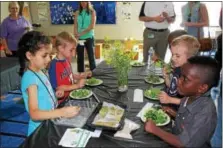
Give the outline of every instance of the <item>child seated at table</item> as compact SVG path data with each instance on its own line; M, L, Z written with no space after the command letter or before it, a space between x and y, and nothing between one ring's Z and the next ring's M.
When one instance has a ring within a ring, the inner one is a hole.
M63 97L63 91L59 90L54 94L52 87L46 75L41 71L46 67L50 60L50 53L52 50L52 45L48 37L39 32L35 31L31 31L23 35L18 44L18 52L21 66L23 66L27 60L28 62L28 66L26 71L20 71L22 76L21 84L21 88L22 94L27 112L29 112L30 118L28 128L28 136L40 125L43 120L52 119L54 118L65 117L69 118L77 115L80 109L79 107L72 106L68 107L64 107L56 110L58 104L56 97Z
M177 87L177 81L181 74L181 72L180 67L187 62L187 59L191 57L196 55L198 52L200 45L199 41L194 37L189 35L181 35L181 36L174 39L171 43L171 54L172 52L171 63L173 68L172 77L170 81L170 74L168 73L166 68L163 69L163 75L165 80L166 88L167 86L166 92L163 91L159 94L160 102L164 104L176 104L177 106L171 105L176 109L177 109L179 104L180 104L180 100L179 97L182 97L178 94Z
M182 66L181 76L178 80L178 92L185 97L181 100L179 109L177 113L173 127L173 134L165 131L162 129L156 126L152 120L148 120L145 124L145 130L150 133L154 134L171 145L178 147L210 147L210 140L214 132L217 122L217 118L216 109L214 103L209 94L209 90L218 83L219 73L219 69L215 60L209 57L193 57L189 59L188 58L188 62Z
M173 31L168 35L168 44L170 49L171 43L175 38L176 38L182 35L186 35L188 33L184 30L181 29ZM152 58L153 61L155 61L159 60L159 57L154 53L153 57Z
M59 100L59 103L63 102L69 95L70 91L81 88L85 85L85 80L86 76L91 76L91 73L73 74L71 65L70 60L74 55L75 57L76 51L77 41L74 36L67 32L61 32L56 36L55 43L55 47L57 51L56 57L52 60L50 64L49 73L50 81L54 90L61 90L65 92L63 98ZM75 81L78 80L77 84L73 81Z

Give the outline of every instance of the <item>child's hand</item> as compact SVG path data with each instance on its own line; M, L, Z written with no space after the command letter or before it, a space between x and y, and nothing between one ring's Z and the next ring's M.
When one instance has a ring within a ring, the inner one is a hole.
M78 87L81 88L85 86L85 79L80 79L78 83Z
M60 90L57 90L56 93L55 93L57 98L62 98L64 95L64 91Z
M63 117L68 118L70 118L76 116L79 112L81 108L78 106L71 106L67 107L64 107L61 109Z
M167 93L163 91L161 91L158 97L159 97L161 103L166 104L171 103L171 99Z
M93 72L89 71L87 72L86 73L87 78L88 77L92 77L92 73Z
M168 106L162 106L162 110L168 114L173 117L176 117L176 111L170 107Z
M168 75L167 68L164 66L162 70L163 76L165 79Z
M156 124L151 120L148 120L145 124L145 126L144 127L147 132L152 133L153 133L154 129L156 128Z
M154 53L152 57L152 61L158 61L159 59L159 57Z

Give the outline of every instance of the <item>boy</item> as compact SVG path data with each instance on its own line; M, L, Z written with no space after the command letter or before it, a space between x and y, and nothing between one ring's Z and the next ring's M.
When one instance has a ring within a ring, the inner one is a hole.
M69 95L70 91L81 88L85 85L85 80L86 74L76 75L73 74L71 65L69 59L73 56L75 55L77 42L75 38L69 33L65 32L62 32L57 35L55 43L55 47L57 51L57 54L55 58L51 61L49 71L50 83L51 81L52 87L56 90L62 90L66 93L64 93L64 97L63 99L58 101L60 103L64 101ZM75 80L80 80L75 84L74 82Z
M200 43L199 42L195 37L188 35L181 35L181 36L174 39L171 43L171 54L172 52L171 62L173 69L174 69L172 75L173 75L171 81L169 75L164 67L163 74L167 88L166 92L162 91L159 96L160 100L161 103L166 104L170 103L171 104L175 104L179 105L181 100L175 97L182 97L178 94L177 89L177 80L180 76L181 73L180 68L181 66L187 62L187 59L191 57L196 55L198 52L200 47ZM177 106L172 106L176 108L177 110Z
M171 48L171 44L174 39L180 36L185 35L188 33L184 30L178 29L180 30L176 30L172 32L168 35L168 42L169 48ZM152 58L153 61L155 61L159 60L159 57L154 53L153 57Z
M217 120L216 109L214 104L208 93L210 89L217 84L219 76L219 69L215 60L209 57L193 57L189 59L188 58L188 62L182 66L182 73L180 78L178 81L178 92L186 97L181 100L179 109L175 120L175 124L173 127L173 134L165 131L155 125L153 121L149 120L145 125L145 130L159 137L171 145L178 147L200 147L204 148L210 146L210 140L214 132L216 125Z

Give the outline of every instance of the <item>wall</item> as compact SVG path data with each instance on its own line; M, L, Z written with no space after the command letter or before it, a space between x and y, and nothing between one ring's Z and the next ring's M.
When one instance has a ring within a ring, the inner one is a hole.
M8 8L8 3L10 2L0 2L1 8L1 22L9 15Z
M136 39L137 40L142 40L142 36L143 32L144 24L138 20L138 17L142 2L131 2L131 19L129 20L124 21L121 16L121 10L122 12L121 6L122 6L120 2L117 2L117 12L116 10L117 23L113 25L104 25L96 24L95 31L95 38L98 39L104 39L105 36L107 36L111 39L123 39L127 37L132 37ZM37 10L37 2L30 2L30 8L32 20L33 23L38 23L42 24L42 27L38 30L44 32L48 35L55 35L62 31L74 32L73 31L73 25L51 25L50 20L49 2L47 2L48 8L48 21L41 21L41 23L38 19Z

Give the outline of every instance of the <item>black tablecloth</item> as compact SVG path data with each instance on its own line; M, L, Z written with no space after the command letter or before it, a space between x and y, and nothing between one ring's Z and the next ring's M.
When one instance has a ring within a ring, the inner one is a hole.
M115 102L119 102L123 103L127 106L126 111L126 118L127 118L137 123L141 126L138 130L132 132L133 140L128 140L126 139L113 137L115 131L109 131L103 130L102 134L101 134L100 138L90 138L90 139L86 147L169 147L169 145L157 137L151 134L147 133L144 129L144 123L136 116L146 103L149 102L157 103L159 102L149 100L145 98L143 103L133 102L134 89L138 88L144 90L151 86L149 84L145 83L144 78L148 72L146 66L133 68L130 70L128 78L129 78L128 83L128 91L124 93L117 92L117 77L115 72L113 68L109 66L104 62L103 62L98 65L98 67L94 70L93 75L94 77L99 78L103 80L103 85L96 87L91 88L94 93L96 94L100 101ZM43 124L29 137L26 140L21 146L25 148L46 148L53 147L51 148L62 147L57 145L68 127L56 125L50 120L48 120L43 122ZM167 131L171 131L171 124L161 127ZM83 128L94 131L86 125Z
M20 83L21 79L18 73L20 68L20 67L19 63L18 58L14 57L2 57L4 58L0 58L0 62L1 78L1 95L7 93L9 91L20 88Z

